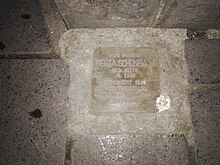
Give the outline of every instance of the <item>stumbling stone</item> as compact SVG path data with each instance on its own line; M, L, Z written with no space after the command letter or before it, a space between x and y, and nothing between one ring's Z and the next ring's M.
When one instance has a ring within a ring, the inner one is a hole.
M155 50L144 48L100 48L95 50L93 61L92 89L92 111L103 112L133 112L137 111L154 112L156 111L156 106L155 102L157 97L159 97L160 93L159 88L159 61L158 56Z

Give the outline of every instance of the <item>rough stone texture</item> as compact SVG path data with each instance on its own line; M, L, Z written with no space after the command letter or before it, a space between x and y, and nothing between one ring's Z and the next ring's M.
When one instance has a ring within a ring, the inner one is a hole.
M215 28L219 28L220 26L220 1L218 0L213 0L209 1L205 0L162 0L162 8L157 20L155 20L155 25L156 27L167 28L171 27L172 28L195 28L200 29Z
M152 27L175 28L196 28L200 29L215 28L220 28L220 1L218 0L206 1L208 0L158 0L55 0L55 1L69 28L78 27L143 27L147 27L154 26Z
M0 41L1 45L5 45L3 49L0 45L0 58L4 54L15 53L42 52L48 51L50 49L49 42L46 30L45 31L43 20L40 11L39 7L38 0L28 0L10 1L6 1L2 0L0 3Z
M190 98L190 99L192 118L194 129L195 139L197 147L197 154L198 164L201 165L215 165L219 164L220 160L220 154L219 156L220 146L220 120L219 122L220 114L220 91L210 91L208 92L197 92L191 93Z
M0 75L1 79L0 84L0 129L1 127L0 136L0 165L16 165L20 164L25 165L59 165L63 164L65 152L66 118L66 94L69 82L68 69L67 65L63 62L59 60L0 60Z
M66 23L69 28L87 27L91 28L98 27L130 27L145 26L151 26L157 14L158 9L160 5L160 0L55 0L56 3Z
M220 29L188 29L187 31L187 35L189 39L197 39L195 40L205 39L215 40L220 39ZM208 41L210 40L206 40Z
M127 165L129 164L138 165L189 165L187 146L184 136L176 135L166 136L168 135L152 134L122 134L120 135L95 135L85 136L79 135L73 137L72 156L72 164L77 165L96 165L100 164L107 165L111 164L118 165Z
M220 63L220 40L213 40L204 39L200 40L186 40L186 57L189 74L188 79L189 83L196 84L213 84L220 83L220 69L219 65Z
M121 28L119 29L98 29L94 30L88 29L80 29L70 30L65 33L60 41L60 45L62 56L65 57L69 64L70 70L70 86L68 94L69 98L70 117L69 119L70 131L74 134L91 134L140 133L156 133L169 134L170 132L175 133L182 133L186 134L190 145L194 145L191 135L190 109L189 109L186 91L187 80L186 79L187 73L184 52L184 41L186 38L186 31L178 29L168 30L162 29L140 28ZM154 49L157 51L160 58L160 92L162 96L166 96L170 101L170 105L167 110L160 113L140 113L136 112L132 113L118 113L100 114L98 115L91 113L91 89L93 64L92 61L95 50L101 47L146 47Z
M49 39L50 39L50 44L56 57L58 57L60 56L60 52L58 44L62 34L67 30L66 24L65 23L54 1L55 0L39 0L40 7L41 7L44 20L45 23L47 27Z

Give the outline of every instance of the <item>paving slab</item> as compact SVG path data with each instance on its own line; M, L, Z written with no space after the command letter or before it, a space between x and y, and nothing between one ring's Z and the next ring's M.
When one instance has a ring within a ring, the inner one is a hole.
M48 36L45 28L39 5L38 0L20 0L18 1L1 1L0 4L0 58L6 54L23 53L29 53L30 56L34 51L35 53L42 52L47 52L50 48Z
M56 3L69 29L70 28L79 28L86 27L90 28L103 27L131 27L150 26L153 22L157 14L160 4L160 0L55 0Z
M162 165L177 165L175 164L184 165L189 165L187 142L183 135L171 135L149 134L122 134L120 135L94 135L90 136L82 135L77 135L73 137L72 150L72 164L77 165L96 165L100 164L107 165L111 164L118 165L132 164L133 165L155 165L153 164Z
M188 70L189 74L188 78L188 82L192 84L219 84L220 82L220 69L219 65L220 61L220 40L212 39L214 40L204 39L197 40L191 39L193 40L186 40L186 54L185 54L187 62Z
M192 92L189 98L190 98L191 109L193 125L194 129L195 139L197 147L197 156L198 164L201 165L214 165L219 164L220 160L219 152L220 148L220 120L219 122L220 114L220 92L219 90L217 91L195 92Z
M67 99L66 95L69 82L68 69L67 65L62 60L39 60L0 60L0 75L1 79L0 84L0 129L1 127L0 136L0 141L1 145L0 150L0 165L16 165L20 164L25 165L60 165L64 163L66 136L66 109L67 111L66 104Z
M207 0L184 0L186 1L178 0L135 0L137 1L131 0L55 0L56 3L68 27L71 28L87 27L91 28L102 27L148 27L171 28L186 28L197 29L220 28L220 9L220 4L219 0L205 1Z
M155 20L155 27L166 28L183 28L200 29L219 28L220 26L220 1L218 0L206 1L208 0L162 0L162 7L160 13L157 20Z

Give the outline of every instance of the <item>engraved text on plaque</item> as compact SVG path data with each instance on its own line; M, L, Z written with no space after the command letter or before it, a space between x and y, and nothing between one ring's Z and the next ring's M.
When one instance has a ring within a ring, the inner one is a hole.
M158 112L155 105L156 99L160 94L159 79L160 78L159 71L159 59L158 55L156 51L152 49L141 47L143 48L100 48L95 51L93 59L92 91L92 112L102 113L117 112L117 113L132 112L149 112L147 113Z

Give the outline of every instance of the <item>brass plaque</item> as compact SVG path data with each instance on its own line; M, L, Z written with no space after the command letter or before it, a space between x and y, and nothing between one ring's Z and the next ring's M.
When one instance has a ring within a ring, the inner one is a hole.
M93 59L92 91L92 112L103 113L107 113L114 112L118 113L131 112L146 112L150 113L157 112L156 105L156 99L160 94L160 84L159 62L159 58L156 50L151 49L142 47L143 48L100 48L95 51Z

